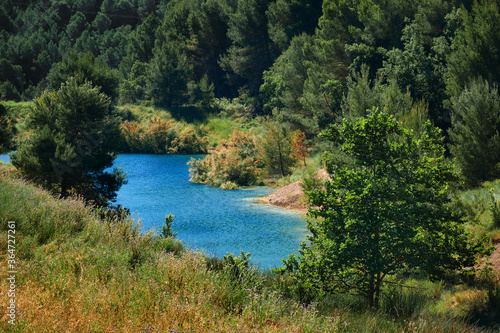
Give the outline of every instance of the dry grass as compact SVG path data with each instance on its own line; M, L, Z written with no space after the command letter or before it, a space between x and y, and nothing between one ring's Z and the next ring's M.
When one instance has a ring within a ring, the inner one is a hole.
M7 221L16 220L16 254L18 270L16 285L17 317L15 326L10 325L5 310L0 313L0 331L9 332L419 332L481 332L478 328L466 325L462 320L429 316L422 314L414 318L395 319L383 313L372 311L361 312L350 310L340 303L319 307L314 304L304 305L293 299L282 296L275 277L251 269L245 270L243 275L236 277L222 267L209 267L207 258L200 253L184 250L171 239L163 239L154 234L141 232L140 227L131 220L110 216L103 219L77 199L59 200L42 190L13 177L16 172L3 165L0 170L0 248L4 254L7 247ZM7 282L0 285L0 299L3 305L9 300ZM6 282L7 260L0 260L0 270L4 274L1 279Z

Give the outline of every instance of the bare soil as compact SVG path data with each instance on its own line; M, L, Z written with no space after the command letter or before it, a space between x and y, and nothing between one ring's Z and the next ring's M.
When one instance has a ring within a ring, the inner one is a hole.
M278 189L272 193L260 199L265 203L275 206L296 211L306 215L307 211L307 202L304 196L304 193L300 185L301 180L296 182L292 183ZM498 276L500 277L500 243L496 245L496 250L492 253L491 257L485 259L478 267L484 266L485 262L489 262L493 265L492 268L496 271ZM324 179L328 178L328 174L324 169L318 170L318 175Z
M296 211L306 215L308 206L307 201L305 198L304 193L300 185L302 180L296 182L289 184L278 189L272 193L260 199L261 200L268 204L279 207ZM328 173L324 169L318 170L318 176L324 179L328 178Z
M496 273L497 276L500 280L500 243L499 243L495 245L495 249L492 254L489 258L485 258L483 262L479 265L478 264L478 268L484 267L487 262L491 263L492 264L492 268Z

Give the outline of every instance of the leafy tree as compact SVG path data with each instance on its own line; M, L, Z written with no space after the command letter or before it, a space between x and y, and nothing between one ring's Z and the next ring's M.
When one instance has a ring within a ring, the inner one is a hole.
M482 80L475 80L459 96L452 101L452 128L449 132L451 142L450 150L467 183L472 186L478 185L481 181L492 180L500 177L500 98L497 86L491 86Z
M303 243L299 258L293 255L283 263L305 286L310 285L323 291L356 293L365 296L370 306L377 306L384 281L387 276L409 269L417 269L436 277L449 270L455 271L474 266L479 253L489 252L481 241L471 240L460 219L450 209L450 183L457 179L453 166L444 159L444 148L435 138L440 131L427 122L418 140L386 111L376 110L367 117L332 127L324 134L328 139L341 144L342 150L355 160L355 168L335 167L330 180L325 182L325 189L318 189L308 194L311 206L310 215L318 219L308 222L308 227L312 234L309 238L309 244Z
M125 181L125 175L120 169L116 168L111 172L105 170L111 167L116 155L117 146L120 133L118 118L114 116L110 107L110 99L97 88L86 82L80 85L77 79L72 78L56 92L46 92L36 100L27 122L29 137L20 144L16 152L11 155L12 162L26 177L42 185L46 188L64 197L71 193L80 195L98 205L105 205L116 197L116 192Z
M291 173L291 168L295 165L296 161L295 157L293 156L294 150L292 139L292 134L287 126L279 121L275 120L276 121L268 121L264 123L266 131L261 141L261 149L262 151L261 156L263 164L265 164L269 173L274 174L280 174L281 176L285 176Z

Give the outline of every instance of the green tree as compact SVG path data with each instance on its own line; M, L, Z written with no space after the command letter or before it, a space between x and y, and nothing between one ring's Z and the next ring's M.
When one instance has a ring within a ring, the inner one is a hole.
M137 60L138 61L145 63L149 62L153 57L153 50L156 38L156 31L160 23L159 19L154 15L150 15L133 31L129 34L126 49L126 54L120 64L120 70L125 77L127 76L131 68Z
M0 99L5 100L19 100L20 92L22 92L24 84L24 79L21 66L17 66L13 65L8 59L2 58L4 59L0 59Z
M85 15L80 12L76 12L71 18L66 28L66 32L67 36L70 40L75 41L82 33L88 26Z
M482 0L475 1L470 14L463 10L463 27L457 31L451 46L452 51L447 58L447 78L446 82L448 94L453 97L460 95L463 89L475 78L482 77L492 83L498 84L500 80L500 11L499 2L495 0Z
M307 68L304 63L307 59L304 54L303 48L306 43L311 43L312 37L302 34L293 38L287 50L282 53L274 63L270 69L264 72L264 83L260 86L261 98L264 103L263 107L265 113L270 114L275 108L280 110L285 120L306 129L307 133L318 133L317 128L318 125L313 112L303 107L300 101L303 93L304 83L307 78Z
M386 277L407 269L416 269L437 277L449 270L453 271L474 266L479 253L488 252L482 242L470 239L460 220L449 208L450 200L450 182L457 180L453 165L447 163L443 156L444 150L442 144L434 139L440 131L427 122L418 139L386 112L377 109L366 118L330 127L325 135L328 139L340 144L343 151L355 160L355 168L335 167L329 181L325 181L325 189L319 189L309 192L311 216L318 219L307 222L311 234L308 244L303 242L299 258L293 255L283 263L302 281L323 291L336 292L350 292L363 295L371 306L378 306L381 290Z
M450 149L462 174L469 185L474 186L483 181L497 179L500 175L500 98L497 86L491 86L482 80L476 80L466 87L460 96L452 100L452 128L449 132L451 142Z
M341 106L343 117L352 120L359 117L366 117L367 113L374 108L378 108L382 109L386 106L394 115L401 116L412 109L413 102L409 92L403 93L395 79L390 80L388 83L384 84L382 78L379 76L372 81L369 76L369 67L362 65L360 72L353 71L346 80L346 85L347 91L343 98Z
M443 113L442 106L445 95L445 90L444 75L445 69L444 60L434 52L429 50L430 47L425 43L428 38L424 33L423 28L416 24L408 24L403 30L402 40L405 48L401 49L396 48L387 52L387 59L384 63L384 67L379 72L389 79L396 80L403 91L408 91L414 100L424 100L428 102L431 112L431 118L445 127L450 124L443 124Z
M117 97L119 78L118 71L112 69L94 56L91 52L83 53L79 53L72 49L64 56L62 61L54 65L46 77L45 85L50 90L58 90L62 84L66 82L69 78L74 77L80 85L87 81L91 82L95 86L100 87L100 90L107 95L113 100Z
M160 234L160 237L165 239L168 238L174 238L177 236L177 232L173 232L172 226L174 219L174 214L173 216L170 212L169 214L165 216L165 221L162 227L162 230Z
M305 1L293 0L277 0L270 3L266 15L268 19L268 30L270 38L278 47L282 52L287 49L293 37L304 33L312 35L317 27L318 20L322 13L322 0L309 0Z
M287 125L275 120L265 122L266 131L261 141L261 147L262 151L261 156L263 164L265 165L269 173L274 174L280 174L281 176L285 176L291 173L291 168L295 165L297 161L293 155L294 149L292 139L292 134Z
M68 194L78 194L97 205L105 205L116 197L116 192L125 181L125 174L117 167L111 172L105 170L111 167L116 156L120 133L119 119L113 115L109 97L88 82L79 85L77 79L72 78L56 92L46 92L36 100L27 121L28 138L22 142L15 153L11 155L12 163L28 178L65 198Z
M200 80L204 75L207 75L208 81L213 83L216 96L222 96L226 91L224 83L225 74L219 63L219 59L226 51L231 44L231 41L227 35L228 28L229 16L233 10L228 3L230 1L212 0L202 1L201 6L189 16L188 20L190 33L189 42L189 55L194 68L194 72L196 80Z
M230 15L228 26L228 35L232 42L232 44L228 50L226 55L221 58L221 63L222 67L227 73L233 86L237 89L244 87L248 90L250 96L254 96L258 91L261 84L263 71L269 68L277 56L277 50L273 49L273 43L268 34L266 12L270 1L266 0L238 0L236 11Z
M146 96L152 100L157 105L165 107L178 106L184 105L188 100L188 84L191 80L193 73L192 65L190 65L185 55L185 44L178 42L163 42L154 49L154 57L148 67L146 90Z

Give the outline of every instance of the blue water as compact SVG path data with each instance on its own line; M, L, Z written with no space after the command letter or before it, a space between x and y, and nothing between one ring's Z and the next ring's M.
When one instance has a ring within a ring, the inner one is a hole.
M0 162L2 162L6 163L10 161L10 159L8 154L0 154Z
M128 175L128 183L119 190L116 203L130 209L133 217L140 221L144 231L152 229L161 230L165 217L169 212L174 215L173 231L178 233L177 238L181 240L190 248L221 257L229 252L239 256L240 250L251 253L252 263L262 268L279 267L282 259L297 250L301 241L305 240L307 232L304 217L300 214L260 203L255 198L269 194L273 190L265 187L257 187L239 190L224 190L189 182L189 168L187 163L192 156L178 155L121 154L115 161L115 165L122 165L124 170ZM0 160L7 161L5 155L0 155Z

